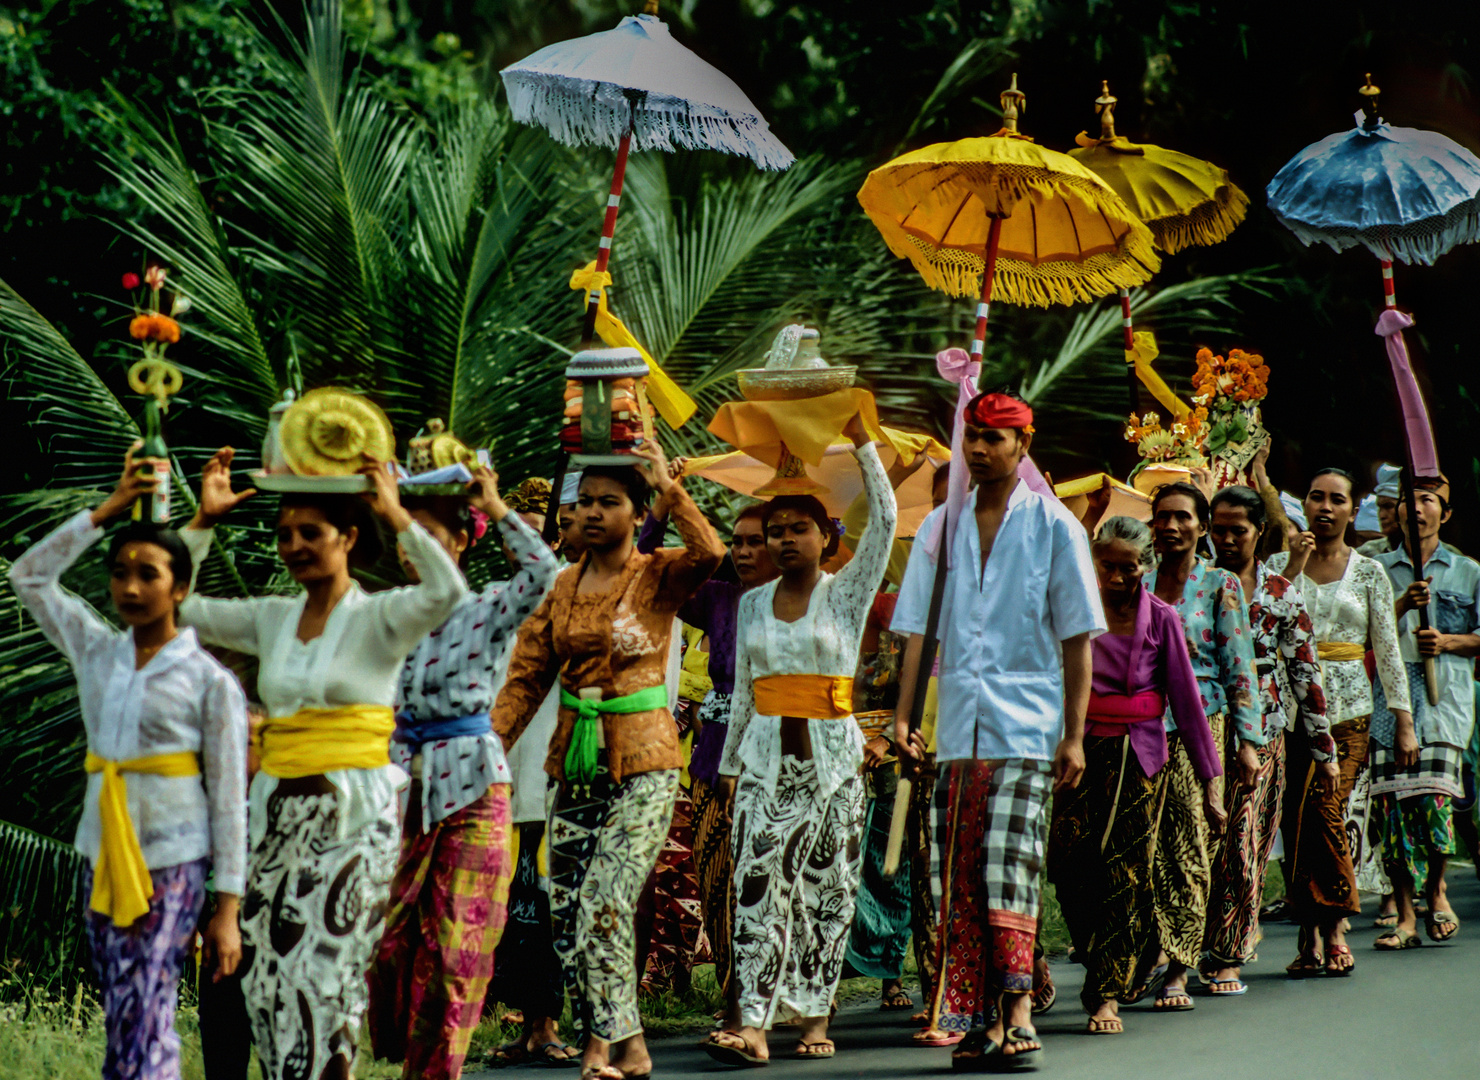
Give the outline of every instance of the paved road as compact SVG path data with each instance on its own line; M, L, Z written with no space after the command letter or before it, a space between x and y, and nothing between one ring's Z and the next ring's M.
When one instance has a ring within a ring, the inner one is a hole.
M1295 927L1285 923L1268 925L1258 960L1244 970L1251 991L1241 998L1213 1000L1199 993L1194 1013L1152 1014L1145 1005L1124 1010L1126 1033L1119 1036L1086 1037L1077 998L1083 968L1062 962L1053 965L1060 1001L1039 1025L1046 1038L1042 1075L1120 1080L1193 1075L1271 1080L1476 1080L1480 1075L1480 887L1470 866L1456 866L1450 873L1450 898L1464 926L1455 941L1395 954L1371 950L1370 916L1352 937L1358 970L1348 979L1287 980L1282 969L1295 955ZM909 1047L910 1026L869 1006L842 1010L833 1028L839 1055L830 1061L775 1060L765 1075L779 1078L898 1077L939 1075L950 1071L949 1051ZM686 1037L652 1042L656 1077L719 1075L724 1072ZM787 1046L778 1036L772 1047Z

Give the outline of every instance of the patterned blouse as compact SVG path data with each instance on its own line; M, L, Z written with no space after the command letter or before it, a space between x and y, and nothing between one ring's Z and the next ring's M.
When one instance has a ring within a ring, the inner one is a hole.
M1374 560L1351 551L1343 577L1325 584L1317 584L1303 573L1292 582L1304 598L1318 643L1370 644L1375 656L1377 672L1389 700L1408 700L1408 682L1398 645L1392 585L1384 568ZM1372 689L1363 659L1345 661L1325 660L1319 661L1328 721L1333 725L1352 719L1370 717L1373 711ZM1288 552L1272 554L1266 565L1277 574L1287 566Z
M1269 571L1262 563L1256 563L1256 588L1248 608L1264 716L1264 733L1272 739L1288 726L1298 711L1303 721L1312 757L1318 761L1331 761L1336 750L1325 713L1326 706L1312 623L1301 595L1287 579Z
M1186 632L1189 656L1196 676L1204 710L1209 716L1226 711L1239 740L1263 747L1267 742L1260 710L1255 698L1256 674L1254 648L1241 586L1235 575L1196 559L1175 607Z
M519 569L511 581L490 583L481 593L467 595L444 623L422 640L403 666L396 709L419 723L489 713L504 679L517 630L547 595L558 571L558 560L533 529L512 511L496 524L502 539L507 543ZM419 746L423 830L481 798L493 783L511 783L512 776L499 739L491 733L436 740ZM392 762L409 772L418 747L394 739L391 744Z

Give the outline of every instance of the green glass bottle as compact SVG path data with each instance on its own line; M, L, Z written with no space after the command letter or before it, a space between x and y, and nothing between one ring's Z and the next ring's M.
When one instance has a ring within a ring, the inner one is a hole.
M144 495L136 501L133 511L133 520L145 520L161 525L168 525L171 515L170 473L167 468L159 478L159 483L152 495ZM169 452L162 434L162 410L159 402L151 396L145 402L145 433L143 445L137 453L136 457L169 460ZM154 475L153 467L147 466L142 470L142 475Z

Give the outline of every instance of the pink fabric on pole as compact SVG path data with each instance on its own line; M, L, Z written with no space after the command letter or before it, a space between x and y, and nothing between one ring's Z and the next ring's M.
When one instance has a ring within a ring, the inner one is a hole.
M1041 494L1057 498L1056 493L1036 464L1029 455L1025 455L1019 467L1019 477L1027 486L1031 490Z
M1413 324L1410 317L1394 309L1388 309L1378 318L1375 332L1384 338L1400 402L1405 430L1415 475L1422 477L1439 476L1437 452L1426 407L1410 365L1402 331Z
M952 466L949 473L945 520L945 528L924 539L931 557L939 556L941 536L950 534L964 507L968 486L968 476L963 459L964 424L963 413L966 405L976 394L976 380L980 374L981 366L964 349L948 348L938 353L936 359L938 372L947 382L958 384L958 396L954 411L951 453Z

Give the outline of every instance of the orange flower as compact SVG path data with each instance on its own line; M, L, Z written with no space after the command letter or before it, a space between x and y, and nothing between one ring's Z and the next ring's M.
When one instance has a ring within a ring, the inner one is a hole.
M172 344L180 340L181 330L179 324L168 316L152 313L135 316L131 321L129 329L131 337L137 340L161 342Z

